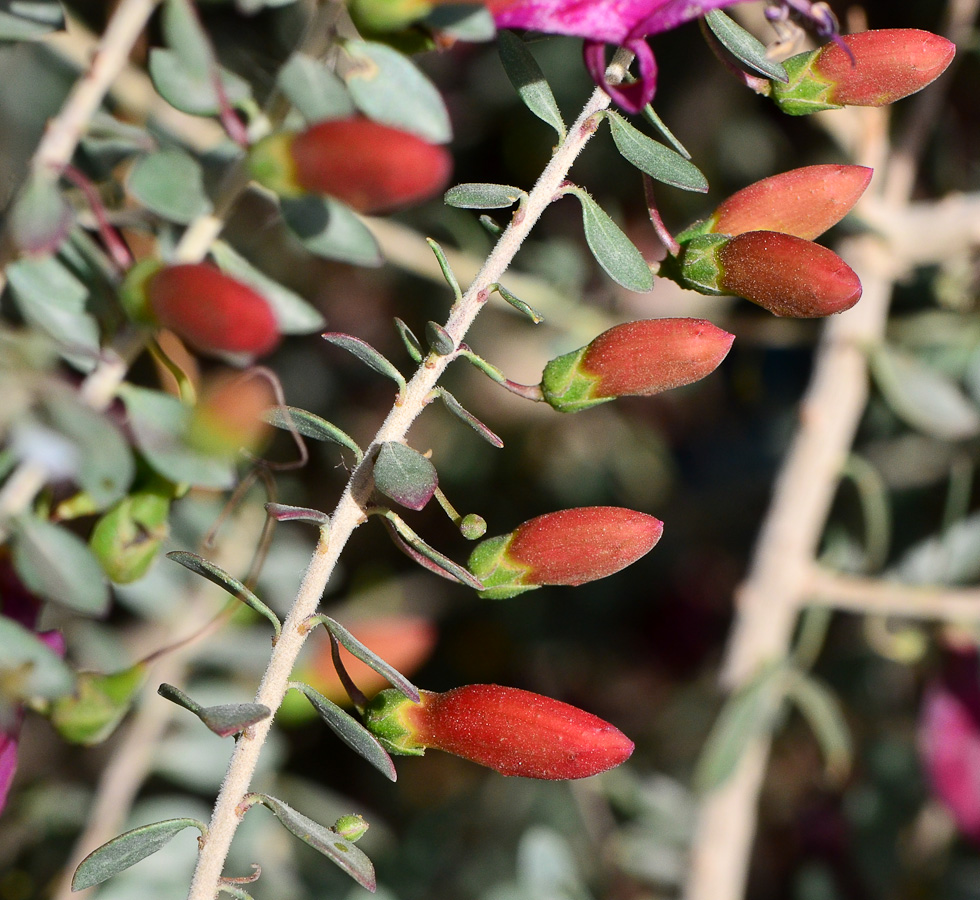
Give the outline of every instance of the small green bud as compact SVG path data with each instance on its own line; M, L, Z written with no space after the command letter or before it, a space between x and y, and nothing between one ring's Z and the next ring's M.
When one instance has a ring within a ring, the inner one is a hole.
M369 827L369 823L359 814L350 814L339 817L331 829L336 833L350 842L355 843L365 834Z

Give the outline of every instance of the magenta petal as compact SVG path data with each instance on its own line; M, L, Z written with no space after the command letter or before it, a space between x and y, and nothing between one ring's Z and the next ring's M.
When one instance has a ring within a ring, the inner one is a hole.
M636 22L657 4L657 0L624 0L614 3L591 0L490 0L487 5L492 13L498 27L532 30L552 34L559 34L582 37L603 43L620 44L626 39Z
M660 0L660 2L649 2L645 4L636 4L637 7L645 7L630 30L629 37L639 37L662 33L677 27L714 10L733 5L744 0Z
M652 99L656 90L657 67L653 52L644 39L636 38L628 41L624 46L634 54L638 63L640 77L636 82L622 85L610 85L605 78L606 61L604 44L590 41L586 41L583 49L586 66L595 81L606 91L616 104L629 113L634 114L641 112Z
M13 714L13 721L7 723L6 732L0 732L0 813L5 806L10 789L17 767L18 739L23 714L20 710Z

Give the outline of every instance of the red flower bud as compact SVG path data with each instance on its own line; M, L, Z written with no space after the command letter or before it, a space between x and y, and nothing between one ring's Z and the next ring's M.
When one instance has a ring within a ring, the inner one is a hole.
M266 299L248 286L224 274L211 265L202 263L177 265L160 268L143 282L143 293L147 305L157 323L173 332L201 353L240 353L258 356L271 352L280 341L279 327L275 314Z
M430 143L415 135L362 117L321 121L300 134L284 133L273 134L256 144L250 152L249 163L252 175L262 184L283 196L296 196L309 192L332 196L363 213L381 212L420 202L438 193L445 187L451 173L452 157L444 147Z
M883 29L841 36L838 43L828 43L814 51L793 56L784 63L789 79L787 85L772 81L772 96L783 111L795 115L808 114L818 110L850 105L876 107L886 105L921 90L933 81L948 67L955 53L955 45L943 37L915 29Z
M817 238L846 215L864 192L872 176L873 169L854 165L816 165L796 169L761 180L735 193L718 206L702 231L734 235L750 231L777 231L808 240Z
M488 767L504 775L553 780L566 780L592 776L621 764L632 754L634 743L612 725L594 715L557 700L515 688L492 685L469 685L443 693L421 692L421 703L415 704L393 689L382 692L367 706L366 725L392 753L421 756L426 748L439 749Z
M767 231L754 231L737 235L717 248L717 260L721 271L719 283L724 292L747 299L778 316L819 317L841 312L853 306L861 296L862 288L858 277L843 260L827 248L791 235Z
M470 570L486 586L479 596L502 600L545 585L578 585L611 575L631 564L651 550L662 536L663 523L652 516L618 507L587 507L552 512L527 521L509 534L483 541L473 550L468 563Z
M735 337L705 320L689 318L671 318L638 321L616 326L601 334L585 347L551 360L543 372L541 387L546 401L558 411L573 412L622 396L635 395L648 396L700 380L714 370L727 354Z

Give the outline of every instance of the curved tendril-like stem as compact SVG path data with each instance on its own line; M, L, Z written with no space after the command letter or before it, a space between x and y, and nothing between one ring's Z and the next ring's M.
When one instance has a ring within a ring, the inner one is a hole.
M450 361L450 357L437 357L420 366L365 453L364 461L356 467L333 514L329 545L321 541L316 548L254 700L278 710L307 631L303 624L314 614L328 580L352 531L366 519L364 511L372 488L371 469L373 450L385 442L402 440ZM489 286L499 280L538 219L557 194L573 162L594 133L595 114L607 108L611 98L599 88L593 94L533 188L520 216L506 229L471 286L453 309L444 328L461 339L482 309ZM263 720L237 743L212 814L208 838L204 841L187 900L213 900L221 878L223 866L239 820L236 809L246 794L273 717ZM633 56L622 51L612 61L610 76L623 75Z

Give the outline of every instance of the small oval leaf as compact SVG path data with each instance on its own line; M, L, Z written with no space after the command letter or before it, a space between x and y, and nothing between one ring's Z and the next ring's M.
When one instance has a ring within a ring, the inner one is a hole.
M509 79L517 91L522 101L533 114L556 130L559 138L563 140L566 134L566 128L552 91L535 59L521 39L511 31L502 30L497 33L498 49L502 64Z
M705 193L709 186L707 180L697 167L678 153L644 134L630 124L621 116L613 111L607 114L614 142L621 155L634 166L657 181L685 190Z
M309 195L301 197L281 199L281 207L285 223L310 253L324 258L367 267L376 267L382 265L383 259L377 240L352 210L332 198Z
M368 857L358 848L331 829L320 824L293 809L282 801L268 795L258 794L260 800L279 820L290 832L335 863L361 885L373 893L376 889L376 878L373 865Z
M212 211L212 205L204 190L203 171L199 163L188 154L176 149L166 149L143 157L136 163L127 180L127 187L132 196L147 209L162 218L180 224L188 224L198 217Z
M355 109L353 101L343 81L322 62L302 53L297 52L292 55L278 72L277 84L289 100L308 123L349 116Z
M34 173L30 177L17 197L10 212L9 225L11 237L18 248L29 254L44 254L54 252L69 232L74 222L74 216L71 208L65 199L55 180L42 174Z
M171 50L157 47L150 51L148 67L151 78L158 93L175 108L190 115L203 116L213 116L220 113L220 105L212 74L199 74L186 67L179 56ZM251 97L251 89L247 81L222 67L220 78L229 104L234 107L244 105Z
M12 619L0 615L0 676L3 680L5 693L24 700L33 697L52 699L71 694L74 686L74 677L69 667L59 655L34 632Z
M625 234L585 191L579 188L573 188L568 191L578 198L582 207L584 232L589 247L597 261L612 279L622 286L632 291L643 292L651 290L653 286L653 276L648 265L641 254Z
M307 684L293 682L290 686L304 694L309 700L326 725L351 749L374 766L391 781L397 781L397 773L393 762L388 754L377 740L363 725L334 703Z
M433 495L438 484L437 472L430 460L415 450L400 442L387 442L381 445L374 466L374 479L376 488L383 494L398 503L410 509L417 510L423 509Z
M479 209L497 209L506 208L527 197L526 192L518 188L507 185L487 183L463 183L455 186L447 191L444 196L444 200L447 205L458 208Z
M141 826L116 837L89 854L79 865L74 874L71 885L72 891L80 891L101 883L158 851L180 832L189 827L197 827L203 835L208 830L203 822L190 818L175 818Z

